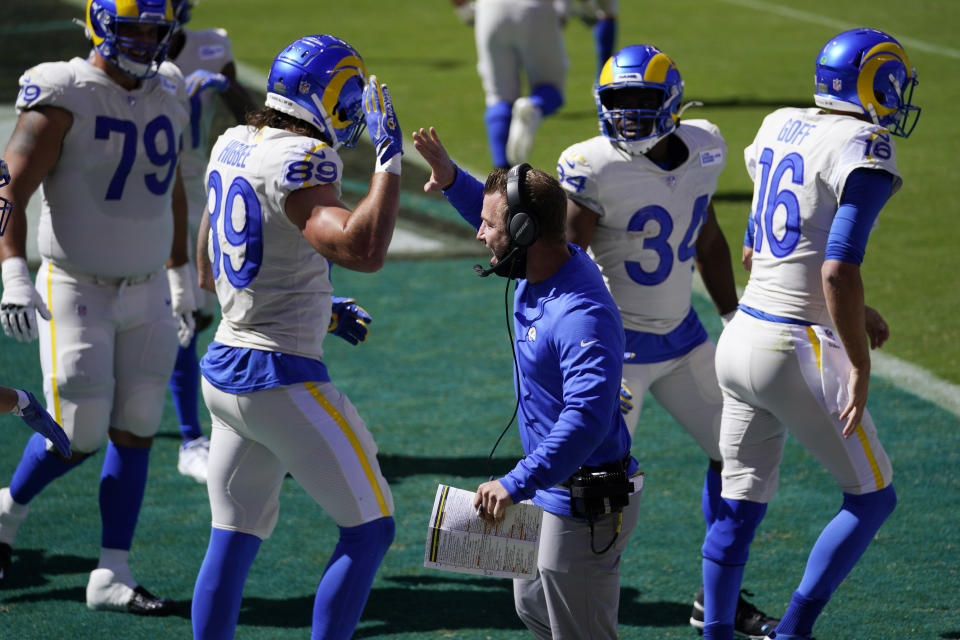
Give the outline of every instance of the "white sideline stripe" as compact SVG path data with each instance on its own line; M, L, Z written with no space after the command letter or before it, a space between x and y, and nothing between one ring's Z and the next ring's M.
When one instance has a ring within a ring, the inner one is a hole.
M758 10L814 24L826 26L842 31L855 28L864 25L845 22L816 14L798 10L772 3L755 0L722 0L728 3L751 9ZM955 59L960 59L960 50L927 42L919 39L897 35L896 37L899 42L910 50L917 50Z
M890 381L898 387L923 399L956 416L960 416L960 386L947 382L918 366L877 350L871 350L872 374ZM693 291L709 300L709 296L698 272L694 272ZM742 293L742 288L738 288L738 298Z

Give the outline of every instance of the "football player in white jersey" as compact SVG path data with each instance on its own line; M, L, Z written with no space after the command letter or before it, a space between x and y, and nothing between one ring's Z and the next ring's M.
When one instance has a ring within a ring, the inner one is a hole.
M195 238L206 199L204 176L209 154L210 131L215 111L213 102L214 94L219 93L238 124L243 122L247 113L257 109L248 92L237 80L231 42L225 30L220 28L197 30L186 28L191 16L191 0L173 0L176 24L169 48L168 59L177 65L184 77L190 106L190 126L184 137L181 168L188 206L188 238ZM196 317L196 331L190 344L178 348L177 358L169 386L179 422L182 440L178 457L178 471L202 483L206 481L209 440L202 432L198 414L199 386L199 369L196 351L196 335L211 323L216 303L215 295L195 287L194 294L199 307Z
M172 370L178 338L189 340L194 306L187 275L186 208L178 166L179 141L189 122L181 73L164 60L173 24L173 8L168 0L90 0L86 7L86 29L94 47L89 57L38 65L22 74L17 105L20 118L4 153L12 175L8 189L14 204L9 227L0 242L4 290L0 308L5 333L24 342L39 338L46 404L70 437L72 457L61 457L39 434L29 441L8 488L0 490L0 558L8 566L11 547L31 501L43 488L107 444L99 490L102 531L100 562L87 581L86 602L91 609L114 609L152 616L173 613L174 602L153 596L133 579L127 562L146 482L149 450L161 419L167 380ZM25 263L26 204L38 186L43 191L38 243L42 261L34 286Z
M731 317L737 302L729 249L715 217L711 201L726 160L727 146L717 127L707 120L684 120L681 126L683 81L673 60L651 45L630 45L615 53L604 65L594 91L602 134L567 148L558 160L558 176L568 195L568 240L586 248L596 261L621 312L627 337L623 376L633 400L624 418L635 442L656 436L652 434L635 435L645 394L647 390L687 430L709 458L702 494L702 510L707 528L713 522L720 497L720 455L718 445L722 402L713 364L715 349L691 304L692 276L696 265L720 315ZM737 617L737 632L746 637L762 637L766 626L776 623L740 596ZM690 623L702 627L702 592L697 595Z
M543 118L555 113L564 103L564 87L568 65L561 23L570 0L478 0L475 4L474 32L478 61L477 69L482 81L486 104L484 118L492 164L496 167L507 167L525 161L532 149L535 134ZM525 76L529 94L521 96L521 70ZM468 6L463 0L451 0L455 6Z
M194 638L231 638L237 622L245 578L262 541L270 535L278 519L278 498L284 476L288 472L340 526L340 538L317 589L313 612L312 638L349 639L360 616L377 569L394 536L392 493L380 470L373 438L348 398L333 387L324 364L322 343L331 315L330 262L355 271L376 271L383 265L398 213L402 138L387 88L368 75L360 55L347 43L328 34L299 38L278 55L269 72L266 108L248 117L248 125L229 129L215 142L207 172L208 199L198 244L198 263L205 286L215 286L223 314L214 341L201 361L203 395L213 420L207 484L212 514L211 540L194 588L192 619ZM368 195L351 211L339 200L343 165L337 149L354 146L366 124L378 156Z
M820 51L815 64L815 108L782 108L767 116L745 154L747 170L754 183L752 211L745 240L744 261L751 274L734 319L726 327L717 345L716 366L724 402L720 441L723 467L721 511L706 536L702 551L705 592L705 638L732 638L733 605L754 534L778 486L778 471L788 430L830 472L842 493L842 505L813 546L803 576L780 623L768 637L783 640L809 639L819 614L896 505L892 469L866 405L870 370L870 349L883 345L890 332L879 313L865 305L860 269L868 236L883 205L901 186L893 136L907 137L915 125L920 109L910 103L917 76L900 44L890 36L874 29L854 29L833 37Z

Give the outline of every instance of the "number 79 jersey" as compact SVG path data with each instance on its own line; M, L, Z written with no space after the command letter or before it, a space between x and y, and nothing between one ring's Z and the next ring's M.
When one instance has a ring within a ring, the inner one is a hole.
M744 151L747 171L755 184L747 235L753 249L751 274L740 303L765 313L828 326L832 325L822 289L821 272L828 237L848 176L857 168L881 169L893 175L891 196L901 187L902 180L897 170L895 142L884 128L851 116L828 114L818 109L782 108L767 116L752 143Z
M228 346L265 350L321 359L322 343L331 315L329 265L325 257L316 252L285 212L286 199L294 190L333 183L339 197L342 162L335 151L320 140L277 129L239 125L224 132L213 147L206 173L210 230L208 254L223 315L214 340Z
M725 165L727 147L717 127L706 120L694 119L682 123L675 133L689 151L687 159L673 170L662 169L645 156L631 156L601 135L573 145L563 152L558 162L558 177L569 198L599 215L589 249L620 311L625 329L663 335L678 327L689 314L696 242L707 215L707 207L717 187L718 177Z
M157 76L143 80L139 87L128 91L84 59L74 58L68 62L42 63L22 74L16 108L21 112L48 105L69 111L74 119L64 138L57 163L43 180L40 222L38 228L38 247L41 257L69 271L108 277L131 277L149 274L162 267L169 255L173 236L171 204L182 133L189 120L181 74L173 64L163 63Z

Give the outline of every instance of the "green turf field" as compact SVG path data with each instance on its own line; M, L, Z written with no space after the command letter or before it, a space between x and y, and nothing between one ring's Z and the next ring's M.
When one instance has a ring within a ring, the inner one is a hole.
M895 335L885 349L954 383L960 383L959 286L949 260L957 240L950 159L956 140L958 2L799 2L744 0L680 0L661 5L623 0L619 44L653 41L675 58L686 81L688 97L708 104L687 114L718 122L731 150L716 206L735 253L742 237L750 187L739 157L765 113L782 104L809 104L815 51L831 34L862 23L888 30L904 43L921 75L915 99L925 110L915 134L898 146L905 187L885 209L863 265L869 302L885 313ZM513 408L509 351L503 317L503 280L477 280L470 269L476 258L448 257L426 260L394 259L377 275L337 272L338 291L358 297L375 318L369 342L355 348L333 338L325 343L332 378L355 402L380 446L380 460L397 503L397 537L380 570L356 638L498 640L528 638L513 611L508 582L424 570L422 563L426 521L438 481L472 489L489 474L485 457ZM188 604L209 533L209 509L204 488L176 473L177 424L169 401L152 456L149 486L131 559L132 571L150 590L181 602L182 616L154 620L85 610L82 593L98 553L97 481L102 453L57 482L37 499L15 545L15 572L0 596L0 640L63 638L189 638ZM817 638L835 640L960 639L960 556L956 531L959 503L960 419L889 380L874 376L870 406L894 465L900 504L862 561L835 596L816 627ZM404 129L435 124L457 160L482 173L488 164L472 37L443 0L396 3L366 0L335 4L297 1L201 0L190 27L224 26L230 31L238 60L264 73L281 46L305 33L330 32L352 41L375 73L390 86ZM622 563L621 637L648 640L697 637L686 622L699 581L700 487L705 466L702 454L653 400L648 398L634 450L647 474L640 524ZM237 639L307 638L313 592L336 536L336 525L288 478L276 533L265 542L248 579ZM807 550L840 501L832 481L793 440L785 452L780 491L759 531L743 585L756 593L755 602L770 614L780 615L801 575ZM0 102L12 102L18 73L34 62L84 53L85 45L68 17L81 13L74 6L47 0L4 0L14 7L1 31ZM550 169L564 146L597 132L590 87L594 64L590 34L582 24L572 22L566 31L571 63L566 107L542 126L532 162ZM407 165L404 221L428 234L446 234L455 214L414 192L424 175ZM0 337L0 383L42 391L36 348ZM8 481L30 432L18 419L0 415L0 486ZM496 452L493 474L512 467L521 448L513 431ZM373 162L367 147L344 154L361 189ZM709 302L698 296L694 303L714 338L720 323Z

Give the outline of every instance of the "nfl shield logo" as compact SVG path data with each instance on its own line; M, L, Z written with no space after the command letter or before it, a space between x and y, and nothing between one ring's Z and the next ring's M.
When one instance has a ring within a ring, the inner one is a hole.
M675 185L677 181L677 177L673 175L671 175L666 177L665 181L668 187L673 188Z
M310 94L310 84L304 80L299 83L298 92L301 94Z
M833 78L832 83L832 87L834 91L838 91L838 92L842 90L842 80L839 78Z
M127 96L127 99L129 106L133 107L136 103L136 99L132 96Z

